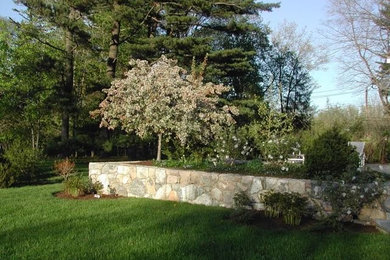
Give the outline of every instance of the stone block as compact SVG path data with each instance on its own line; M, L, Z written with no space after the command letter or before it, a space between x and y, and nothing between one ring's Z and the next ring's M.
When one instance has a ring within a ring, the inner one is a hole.
M166 177L167 179L166 171L165 169L157 168L155 172L156 176L156 183L161 184L166 184Z
M152 179L155 179L156 177L156 173L155 175L156 171L156 168L154 167L149 167L148 170L148 177Z
M128 192L126 188L121 185L119 185L114 189L116 189L116 193L120 196L128 197L126 196L128 196Z
M130 166L129 175L130 173L130 178L133 180L137 178L136 170L137 168L136 166L132 166L131 168Z
M97 175L101 174L101 170L99 169L89 169L89 175Z
M156 193L156 189L155 184L153 180L153 179L150 178L145 184L146 192L146 193L148 196L149 197L153 197Z
M166 184L164 185L162 185L157 191L154 197L154 198L159 199L163 199L163 200L168 198L169 195L172 190L170 185Z
M139 179L135 179L135 180L131 182L128 188L128 192L130 196L131 195L139 197L144 197L146 192L145 184L140 180Z
M118 165L117 169L117 173L122 175L126 175L129 174L130 170L130 167L128 166Z
M200 179L201 173L202 172L195 171L191 172L191 175L190 180L192 184L198 184L200 183Z
M101 170L104 164L105 163L94 162L90 162L89 165L89 170Z
M122 178L122 182L123 184L127 184L129 182L130 178L129 176L123 176Z
M305 194L306 189L305 186L305 182L301 180L290 179L288 182L288 191L293 192L295 192L301 194Z
M242 176L241 179L241 183L244 185L249 185L247 186L251 185L254 178L254 176Z
M254 194L259 192L264 189L263 188L262 180L259 178L254 178L249 192L251 193L249 194Z
M179 176L173 175L168 175L167 178L167 183L170 184L175 184L179 183Z
M142 179L148 178L148 169L147 167L137 166L136 169L136 174L137 178Z
M222 199L222 193L219 189L215 188L214 187L211 191L211 197L212 199L218 201L219 203Z
M168 200L173 201L179 201L178 195L177 195L176 191L173 191L173 190L169 193L168 198Z
M193 203L198 204L210 206L212 205L212 200L208 194L203 194L201 195L194 200Z
M183 187L180 188L180 197L182 201L190 201L195 200L198 195L197 187L194 185L193 184Z
M180 174L180 184L183 186L187 186L187 185L191 184L191 172L189 171L180 171L179 176Z

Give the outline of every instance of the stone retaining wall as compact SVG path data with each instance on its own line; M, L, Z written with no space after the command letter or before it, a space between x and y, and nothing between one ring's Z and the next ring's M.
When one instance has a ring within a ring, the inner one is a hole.
M188 170L167 169L158 167L138 165L130 162L98 162L89 164L89 175L92 181L100 181L103 185L103 193L108 194L114 192L120 196L149 198L163 200L181 201L190 203L225 207L229 208L233 207L233 197L237 192L244 191L255 202L254 207L259 210L263 209L264 207L260 200L261 194L269 190L273 190L279 192L296 192L314 199L310 203L320 203L326 211L331 211L330 206L320 200L321 196L322 188L313 181L309 180L241 175L235 174L216 173ZM367 211L363 219L380 218L383 214L381 209L371 209Z

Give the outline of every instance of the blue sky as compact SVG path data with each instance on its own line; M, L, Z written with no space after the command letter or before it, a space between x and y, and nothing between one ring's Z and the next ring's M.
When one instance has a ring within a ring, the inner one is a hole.
M284 21L297 23L300 28L306 27L312 34L314 40L320 43L324 40L319 33L326 18L326 10L327 0L281 0L281 8L276 9L271 13L262 13L263 21L269 24L272 29L276 29L278 25ZM327 103L334 105L346 105L350 104L359 106L363 104L364 100L363 93L351 93L351 89L344 88L339 84L337 79L339 76L337 62L332 61L326 65L324 69L313 72L312 76L319 86L313 93L312 98L312 104L319 109L325 108ZM11 10L16 7L12 0L0 0L0 16L17 18L19 15ZM275 2L268 0L264 2Z

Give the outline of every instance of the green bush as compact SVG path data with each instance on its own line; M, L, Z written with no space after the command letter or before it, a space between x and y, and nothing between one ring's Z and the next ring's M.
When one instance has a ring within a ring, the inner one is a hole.
M31 146L20 141L15 141L9 148L5 150L3 157L5 161L4 163L0 164L0 187L11 187L9 186L25 183L31 183L37 177L38 173L38 165L40 161L41 155L40 151L38 151L30 147Z
M300 194L292 192L293 193L283 193L270 191L262 195L262 200L265 206L265 212L268 216L273 218L282 216L285 223L289 225L299 225L302 217L306 211L307 202L307 198L301 196Z
M8 163L0 163L0 188L4 188L12 186L12 185L15 181L15 179L10 170L9 169L10 167Z
M96 193L103 188L102 183L98 182L93 183L91 179L90 178L86 179L80 174L76 175L73 175L68 178L64 181L64 185L65 187L64 189L65 193L74 197L82 196L88 194L94 194Z
M339 177L343 173L349 170L356 170L359 165L359 158L357 153L354 148L348 145L348 140L345 136L341 134L337 128L332 128L313 140L312 144L308 148L306 152L306 157L305 164L309 177L317 177L321 179L327 179L331 180Z
M353 172L348 172L343 174L338 181L327 182L323 183L324 187L324 199L331 204L333 217L340 221L352 220L358 216L363 206L371 203L382 195L384 191L383 184L383 176L379 173L367 171L364 172L357 171Z

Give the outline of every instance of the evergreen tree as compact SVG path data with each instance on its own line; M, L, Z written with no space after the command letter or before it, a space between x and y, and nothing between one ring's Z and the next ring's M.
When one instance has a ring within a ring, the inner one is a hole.
M89 35L86 23L88 19L86 16L95 2L94 1L82 0L73 1L69 0L52 1L40 0L17 0L16 2L22 4L26 7L25 13L29 21L25 22L24 27L29 35L35 38L40 42L58 51L62 54L63 62L62 84L59 92L60 96L60 105L62 110L61 115L61 139L65 144L69 139L70 116L74 107L74 98L73 94L74 88L74 61L75 51L79 45L89 45ZM46 39L45 34L51 30L57 31L63 36L57 36L62 40L53 42L52 39Z

